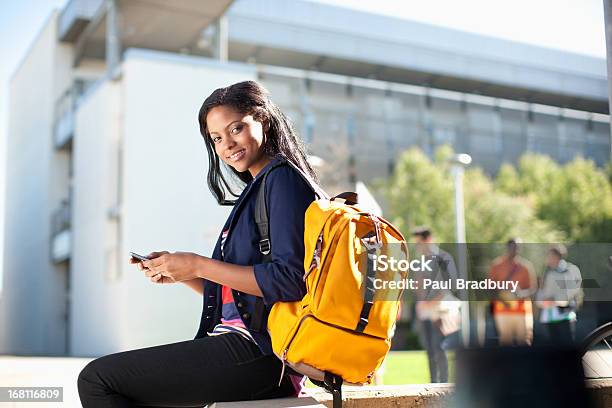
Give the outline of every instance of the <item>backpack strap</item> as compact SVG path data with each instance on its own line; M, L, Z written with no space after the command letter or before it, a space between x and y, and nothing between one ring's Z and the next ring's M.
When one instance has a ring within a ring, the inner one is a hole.
M269 221L267 211L267 206L265 192L266 179L272 170L285 164L285 162L279 162L270 167L263 176L257 194L255 209L255 220L258 230L260 238L259 245L260 252L263 256L262 260L265 263L271 262L271 245L269 237ZM265 329L263 326L264 321L265 305L262 297L257 297L255 302L253 315L251 320L250 329L256 332L260 332Z
M358 203L358 194L354 192L343 192L331 198L331 201L334 201L346 204L347 205L357 205Z
M333 408L342 408L342 393L341 389L343 381L342 377L338 376L339 375L332 374L326 371L325 373L324 382L326 387L325 388L332 393L333 401Z
M342 408L342 389L343 379L342 377L329 372L325 370L323 381L310 378L310 381L314 384L324 389L332 394L333 400L332 404L332 408Z
M367 256L368 260L367 265L366 284L364 298L364 303L363 303L359 321L355 329L358 332L362 333L365 329L369 321L369 316L374 302L375 288L374 282L375 280L375 274L374 261L377 251L377 247L368 247L367 252Z
M509 273L507 273L507 274L503 280L504 281L509 281L515 274L518 271L519 267L518 263L515 262L512 267Z
M360 239L367 251L367 269L365 279L364 301L362 307L359 320L355 329L355 331L362 333L369 322L369 317L374 301L374 297L376 292L375 287L376 270L375 269L375 259L377 252L382 246L378 240L373 241L377 235L373 232L371 232Z
M265 190L267 177L272 170L285 164L285 162L279 162L270 167L263 176L257 193L257 197L255 207L255 219L260 237L259 246L260 253L263 255L263 262L266 263L271 261L271 244L269 238L269 223Z
M281 161L276 163L266 170L265 174L263 174L257 194L255 209L255 219L260 237L259 248L264 263L271 262L272 258L271 253L271 243L269 233L269 222L266 198L266 180L271 171L284 165L290 165L310 187L319 198L329 198L328 194L309 176L298 167L289 161ZM257 297L254 312L252 316L250 329L256 332L264 331L263 323L265 311L265 306L262 298Z
M325 192L322 187L319 186L317 182L313 179L301 169L293 163L289 161L286 161L287 164L294 169L311 188L316 195L321 199L325 199L329 200L330 196Z

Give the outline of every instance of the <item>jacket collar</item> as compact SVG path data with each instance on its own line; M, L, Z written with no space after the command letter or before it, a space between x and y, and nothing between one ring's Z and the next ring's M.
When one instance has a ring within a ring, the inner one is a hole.
M281 156L276 154L272 159L252 180L247 183L242 193L238 199L232 212L232 214L227 226L231 231L236 214L238 214L242 207L253 190L256 190L255 184L259 184L260 181L263 176L268 170L271 167L275 164L280 162L287 161Z
M283 157L279 155L275 155L275 156L271 158L270 162L264 166L260 172L256 175L254 179L249 182L249 184L252 184L261 178L267 171L270 167L277 163L285 161Z

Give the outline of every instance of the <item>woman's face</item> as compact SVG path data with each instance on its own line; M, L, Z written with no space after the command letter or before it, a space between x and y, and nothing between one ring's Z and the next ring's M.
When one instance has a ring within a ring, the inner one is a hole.
M264 130L261 123L257 121L250 115L245 115L229 106L222 105L212 108L208 113L206 119L208 130L217 155L226 163L239 172L249 171L253 177L269 162L270 158L264 155L261 148L263 141Z

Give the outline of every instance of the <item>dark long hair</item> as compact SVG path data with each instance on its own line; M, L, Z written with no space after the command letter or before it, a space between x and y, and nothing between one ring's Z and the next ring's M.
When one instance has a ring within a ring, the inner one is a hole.
M198 116L200 131L206 145L209 161L207 180L209 188L219 204L224 205L233 205L235 201L226 199L226 192L235 197L240 196L232 188L221 170L220 164L223 163L224 168L245 184L254 179L249 171L239 172L219 159L207 127L207 115L212 108L223 105L231 107L243 114L252 116L257 121L261 123L264 129L269 126L262 145L263 153L271 157L280 156L293 164L317 181L316 173L307 161L304 145L294 128L291 122L269 98L269 92L261 85L254 81L243 81L214 91L206 98L201 107Z

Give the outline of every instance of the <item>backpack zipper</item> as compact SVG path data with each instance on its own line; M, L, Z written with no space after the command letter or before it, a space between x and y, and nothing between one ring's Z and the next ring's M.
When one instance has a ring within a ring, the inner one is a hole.
M288 349L285 349L281 357L282 367L280 377L278 384L278 387L280 387L282 382L283 376L284 378L286 356L288 351Z
M387 340L383 338L365 333L356 331L323 321L312 314L309 314L302 317L299 322L297 327L283 351L281 357L282 367L281 374L278 385L280 386L284 375L285 369L285 365L289 363L287 363L287 355L291 344L295 338L297 334L300 327L307 318L312 318L322 324L344 331L349 333L355 335L363 336L380 340Z
M307 278L315 269L319 269L321 265L323 265L325 260L326 260L334 243L334 238L346 228L350 220L348 221L343 221L343 223L347 225L342 225L337 228L332 236L330 241L325 249L325 256L323 256L323 250L322 252L322 256L319 262L319 266L317 268L310 270L305 274L304 279L305 283ZM315 283L312 291L314 292L318 286L321 277L319 274L319 277Z
M304 315L300 320L297 327L283 351L282 355L281 356L282 367L281 374L278 385L280 387L284 375L287 356L288 351L291 343L297 334L298 331L300 327L305 319L311 316L312 315Z

